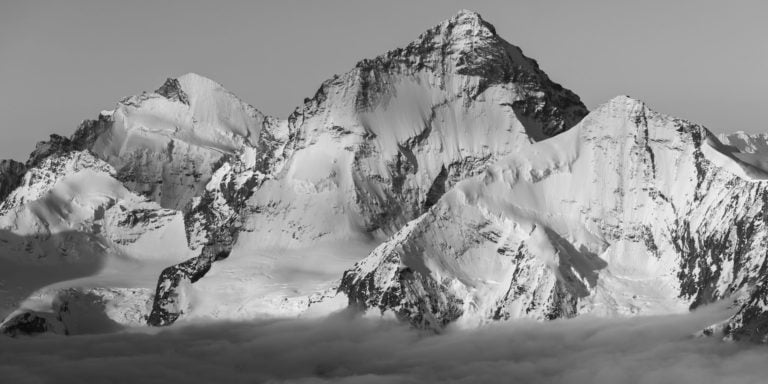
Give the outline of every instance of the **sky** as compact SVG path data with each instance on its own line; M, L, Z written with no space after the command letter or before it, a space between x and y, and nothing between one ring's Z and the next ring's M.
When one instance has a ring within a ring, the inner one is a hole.
M439 335L422 333L391 320L361 318L342 313L323 319L278 319L238 323L212 323L97 335L21 337L0 339L0 376L8 383L72 383L95 382L124 383L324 383L487 383L510 382L528 383L653 384L765 384L767 351L764 345L721 342L719 337L694 337L695 333L732 313L723 303L690 314L622 319L579 318L542 323L521 320L470 330L450 329Z
M154 1L72 0L62 1L0 1L0 158L25 159L36 143L52 133L70 135L83 119L95 118L101 110L112 109L121 98L158 88L166 79L192 71L214 79L262 112L284 118L306 97L312 95L324 79L351 69L358 60L375 56L410 42L420 33L463 8L474 9L495 26L499 34L537 60L550 77L579 94L590 109L622 93L643 100L656 110L700 123L717 132L768 131L763 115L768 78L768 22L768 2L761 0L716 1L712 0L600 0L570 1L566 0L428 1L394 0L253 1L165 0Z

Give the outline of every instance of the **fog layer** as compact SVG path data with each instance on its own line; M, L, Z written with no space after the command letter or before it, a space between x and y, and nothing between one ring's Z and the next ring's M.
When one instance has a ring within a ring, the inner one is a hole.
M701 338L691 336L701 329L728 316L729 310L721 304L687 315L608 320L587 318L539 323L524 321L490 326L477 330L450 330L438 335L423 333L389 320L369 319L343 313L319 320L275 320L246 323L220 323L200 325L183 325L152 332L125 332L116 334L65 337L49 336L0 340L0 376L3 382L26 383L71 383L94 382L131 383L285 382L306 383L324 382L373 383L397 382L410 383L437 382L475 383L490 382L565 383L762 383L768 375L768 349L764 346L724 342L715 337Z

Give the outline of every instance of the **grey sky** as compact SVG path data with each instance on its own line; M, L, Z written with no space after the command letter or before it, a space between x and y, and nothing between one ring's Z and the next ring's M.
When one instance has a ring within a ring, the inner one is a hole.
M328 76L349 70L358 60L404 45L426 29L464 8L475 9L497 28L498 33L536 60L553 79L578 93L590 109L618 94L628 94L648 102L656 110L704 124L716 131L768 131L763 112L768 81L768 2L761 0L687 0L619 1L615 0L563 1L522 0L474 1L366 1L296 1L72 1L2 0L0 10L0 158L25 159L35 143L53 132L69 135L81 120L95 117L101 109L111 109L120 98L159 87L166 77L195 72L208 76L267 114L285 117Z

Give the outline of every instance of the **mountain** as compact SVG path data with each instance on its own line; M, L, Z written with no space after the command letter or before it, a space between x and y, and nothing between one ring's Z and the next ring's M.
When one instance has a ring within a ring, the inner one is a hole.
M482 174L462 181L427 213L412 222L345 274L341 288L356 305L392 312L420 326L438 328L454 322L474 325L501 319L528 318L543 320L590 313L607 316L678 312L730 296L753 285L762 278L766 251L764 230L768 173L730 156L712 134L700 126L653 112L643 102L620 96L594 110L570 131L536 144L488 167Z
M350 306L374 313L390 313L415 325L438 330L450 324L470 326L519 318L554 319L588 313L607 316L681 312L720 299L739 297L742 308L723 328L730 338L764 338L764 293L766 173L759 142L716 137L702 126L656 113L639 101L622 95L589 113L577 95L549 79L535 61L498 36L493 26L472 11L461 11L403 47L360 62L347 72L329 79L285 120L266 116L213 81L193 73L170 79L155 91L122 99L115 108L83 123L70 139L55 135L37 146L26 163L0 162L0 264L0 278L6 287L2 303L3 329L6 334L110 332L125 327L207 319L246 319L275 316L317 316Z
M429 208L458 181L481 170L488 163L573 126L587 111L577 96L553 82L519 49L499 38L492 27L475 13L465 11L427 31L411 44L371 60L363 60L350 71L325 81L312 99L308 99L285 121L289 137L284 150L285 161L258 173L269 176L253 179L246 160L236 160L221 176L224 182L211 186L211 195L202 200L223 203L212 211L204 203L190 222L209 222L203 227L216 229L214 234L206 229L190 234L190 241L210 244L198 259L165 271L158 286L158 295L150 321L159 325L175 321L179 314L244 318L259 314L282 315L300 312L308 306L307 295L331 295L343 270L366 254L377 244ZM231 180L252 180L251 184L231 186ZM190 300L195 300L198 309L184 308ZM227 258L212 268L213 260ZM351 245L355 252L343 251ZM237 230L220 230L232 226Z
M170 79L156 91L124 99L111 111L102 112L97 119L83 122L71 138L52 135L49 141L39 143L25 164L9 168L26 172L22 177L8 177L9 193L0 206L0 237L4 245L4 282L15 287L3 295L2 316L9 315L7 329L14 330L15 319L27 319L19 327L50 328L74 332L81 320L78 313L61 320L61 308L81 308L81 312L96 312L104 323L143 324L151 306L145 302L151 299L158 272L165 266L193 257L196 251L188 247L183 209L203 191L211 176L224 159L250 145L272 128L271 121L212 81L190 73L177 79ZM121 307L129 307L132 313L129 317ZM115 308L106 314L106 307Z
M732 147L737 151L743 153L764 155L768 154L768 134L766 133L748 134L742 131L741 131L730 134L719 134L718 139L724 144Z

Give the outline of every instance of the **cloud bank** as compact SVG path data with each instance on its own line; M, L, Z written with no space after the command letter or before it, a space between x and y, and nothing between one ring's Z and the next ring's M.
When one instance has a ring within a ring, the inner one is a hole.
M0 381L19 383L72 383L95 382L126 383L250 383L261 382L314 383L413 383L436 382L467 383L499 382L548 383L764 383L768 377L768 347L755 345L722 342L719 338L694 338L693 333L728 316L728 310L720 305L686 315L611 320L590 318L539 323L525 321L491 326L476 331L450 330L440 335L426 334L392 321L368 319L342 314L319 320L275 320L246 323L220 323L200 325L184 325L153 332L127 332L106 335L52 336L0 340Z

